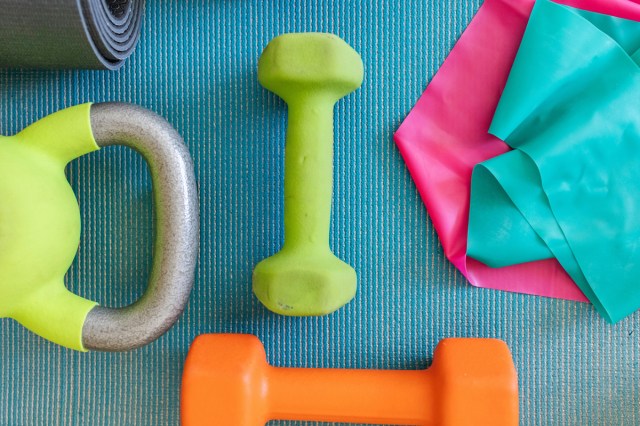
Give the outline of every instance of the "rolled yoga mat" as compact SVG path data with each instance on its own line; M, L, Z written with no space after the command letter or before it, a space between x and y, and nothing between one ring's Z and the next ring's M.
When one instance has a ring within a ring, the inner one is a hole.
M122 65L124 60L130 56L138 41L145 0L0 0L0 67L9 68L54 68L117 69Z

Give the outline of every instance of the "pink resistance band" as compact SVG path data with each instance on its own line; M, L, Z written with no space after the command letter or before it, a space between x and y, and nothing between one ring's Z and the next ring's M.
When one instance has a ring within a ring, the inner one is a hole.
M535 0L486 0L410 113L395 134L394 138L423 199L448 258L474 286L580 301L588 301L555 259L534 262L502 268L493 269L466 256L471 175L474 165L510 150L505 143L487 133L515 57ZM640 21L640 4L630 0L560 0L556 2L578 8L628 19Z

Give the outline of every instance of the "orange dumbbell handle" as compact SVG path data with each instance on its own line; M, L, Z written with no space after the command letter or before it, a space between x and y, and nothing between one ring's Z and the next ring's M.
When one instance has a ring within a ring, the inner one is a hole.
M266 390L269 396L269 420L289 420L363 423L374 424L427 425L435 424L437 418L434 410L436 395L429 370L408 371L289 368L267 367Z

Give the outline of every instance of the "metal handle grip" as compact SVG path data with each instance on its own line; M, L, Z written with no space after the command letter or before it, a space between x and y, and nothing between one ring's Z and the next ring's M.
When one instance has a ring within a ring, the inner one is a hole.
M179 134L161 117L143 108L123 103L103 103L91 105L91 125L96 143L101 147L116 145L128 146L141 154L148 164L153 184L155 216L155 233L152 268L147 289L141 298L131 305L121 308L110 308L97 306L89 312L83 327L82 338L85 349L106 351L125 351L141 347L157 339L173 325L182 313L187 303L193 284L199 245L199 215L197 191L193 164L187 148Z

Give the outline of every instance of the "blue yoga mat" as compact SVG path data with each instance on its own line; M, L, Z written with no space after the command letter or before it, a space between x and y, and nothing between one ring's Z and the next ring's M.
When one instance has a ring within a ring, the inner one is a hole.
M332 1L294 0L262 1L158 0L147 3L139 47L119 71L0 71L0 133L11 134L44 115L80 102L117 100L138 103L164 116L183 134L194 158L201 198L202 244L196 283L187 312L169 333L145 349L123 354L72 352L44 341L9 320L0 320L0 425L177 425L179 421L179 390L182 365L191 339L203 332L252 332L264 341L270 362L282 366L373 368L425 368L438 341L447 336L486 336L504 338L512 349L519 375L521 425L640 424L640 313L635 313L611 327L590 305L474 288L447 262L416 189L391 137L478 8L479 0ZM290 31L328 31L338 34L363 55L366 76L362 88L337 105L334 210L331 232L334 251L359 272L359 291L353 302L331 316L319 318L285 318L268 313L251 293L251 271L256 262L276 252L283 238L282 217L283 161L286 111L284 103L258 85L256 73L257 58L271 37ZM141 158L123 148L109 148L71 164L68 173L79 198L84 219L80 252L66 283L73 291L107 305L119 306L133 301L143 292L150 264L152 220L150 180Z

